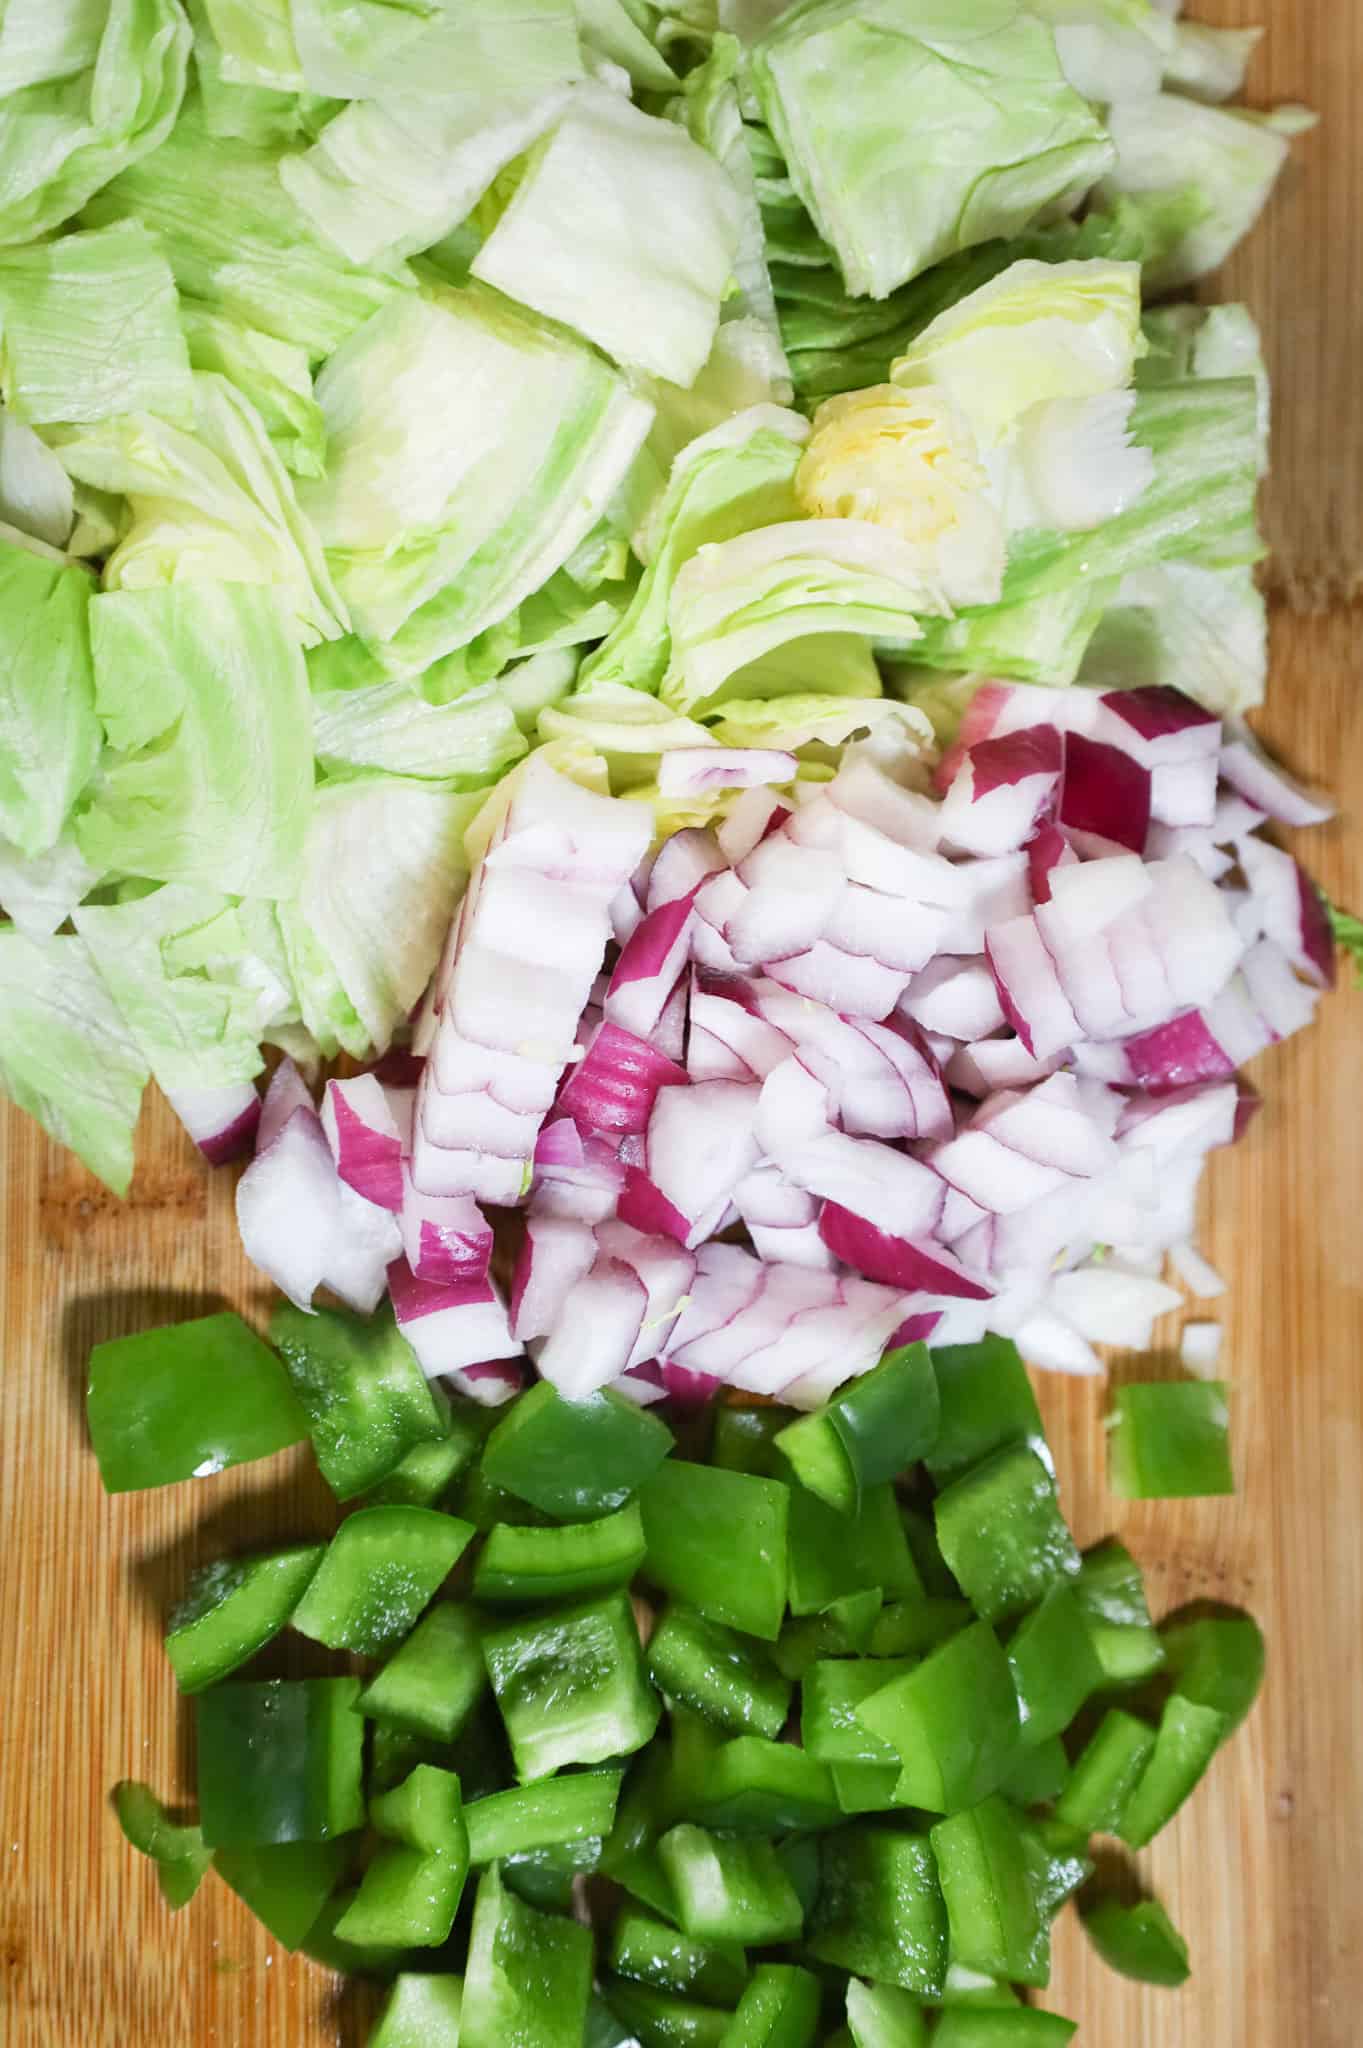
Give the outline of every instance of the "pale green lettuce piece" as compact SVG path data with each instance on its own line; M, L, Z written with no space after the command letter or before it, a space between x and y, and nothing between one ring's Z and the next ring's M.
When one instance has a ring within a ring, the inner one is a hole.
M74 488L58 457L31 428L0 408L0 522L59 551L66 549L75 521Z
M295 475L317 478L325 472L326 427L316 399L306 350L187 300L182 303L181 316L192 368L225 376L253 405L283 465Z
M1023 230L1044 214L1070 209L1112 162L1112 149L1092 107L1065 83L1049 27L1011 0L804 0L781 15L752 53L752 83L800 198L823 238L836 252L849 291L879 298L957 250Z
M73 78L94 65L109 14L108 0L8 0L0 13L0 94L9 95L29 86Z
M726 699L721 716L710 728L711 734L727 746L749 748L813 749L836 760L836 751L861 734L896 736L907 727L925 735L921 717L908 707L890 698L861 698L815 692L797 692L777 698Z
M1248 307L1234 302L1207 306L1181 305L1153 310L1144 316L1142 324L1150 353L1137 369L1137 383L1153 385L1188 378L1253 377L1256 386L1259 474L1268 473L1271 435L1271 385L1258 325Z
M944 386L971 424L984 450L1001 441L1029 407L1056 398L1081 398L1124 388L1131 380L1135 359L1142 347L1139 265L1096 260L1049 263L1024 260L1016 263L933 320L891 367L891 381L907 388Z
M94 585L84 568L44 558L30 548L0 542L0 833L26 855L40 854L55 844L76 800L93 771L100 751L100 728L96 717L87 614Z
M310 709L304 661L276 595L254 585L189 583L159 590L127 591L99 597L90 606L97 705L110 747L89 805L77 818L77 841L89 861L129 874L266 897L288 896L297 884L312 797Z
M52 846L37 855L25 855L9 841L0 838L0 908L20 930L32 937L48 937L61 926L100 879L100 872L84 859L69 824Z
M739 197L726 171L674 123L648 116L602 86L581 89L543 146L533 153L512 197L472 264L472 274L534 310L576 329L625 366L688 385L709 356L739 243Z
M317 761L332 775L358 770L375 770L470 788L490 782L525 753L526 747L513 712L495 682L473 688L446 704L431 704L411 681L385 679L353 689L326 691L313 699L313 745Z
M0 252L0 382L7 407L28 424L87 424L146 409L181 425L194 425L195 401L174 280L159 243L140 224L125 222L100 230L72 234L27 248Z
M320 238L280 183L278 168L283 151L208 134L199 110L191 104L162 148L118 178L86 210L86 221L99 226L115 219L136 218L160 236L180 290L209 308L303 348L312 359L324 358L380 307L413 283L405 270L371 271L351 264Z
M1174 90L1205 101L1220 102L1231 98L1244 89L1249 64L1265 31L1257 26L1244 29L1218 28L1200 22L1180 21L1173 25L1171 47L1165 63L1165 85Z
M194 64L198 87L199 113L208 135L244 141L262 147L312 140L320 124L336 111L338 103L305 93L288 22L288 0L183 0L194 31Z
M1176 94L1161 94L1153 99L1112 108L1108 124L1117 153L1116 165L1098 189L1100 203L1122 205L1126 220L1139 228L1144 238L1142 265L1146 293L1156 295L1193 282L1219 266L1257 220L1286 161L1290 142L1273 128L1238 111L1208 106Z
M199 0L223 59L224 73L235 82L295 91L303 90L304 77L293 33L290 0Z
M660 692L667 703L692 714L717 709L726 691L735 697L776 694L794 686L789 676L756 683L756 665L777 650L809 636L847 635L907 645L921 634L920 617L949 610L940 590L923 579L919 551L890 531L855 519L798 520L748 533L707 548L683 565L673 586L669 608L671 661ZM812 674L804 687L818 688L820 679Z
M197 887L170 885L118 904L84 906L75 912L74 922L136 1045L159 1085L167 1091L223 1087L252 1079L264 1066L259 1043L265 1029L289 1012L292 990L239 979L242 936L235 906L222 894ZM230 971L220 978L213 972L218 948L232 948L231 932L237 943L223 963Z
M644 692L619 683L600 682L541 712L538 727L540 738L574 741L600 755L607 762L613 794L631 793L656 779L659 757L673 748L712 745L708 729Z
M90 12L83 0L44 0L53 12L51 41L18 57L12 76L39 71L46 75L6 93L0 125L0 245L28 241L59 226L118 174L157 148L171 132L183 95L192 35L178 0L109 0L96 50L90 48ZM68 69L78 55L86 59L78 70Z
M626 612L604 642L583 664L582 683L618 682L656 693L668 668L671 651L669 604L678 572L700 547L798 516L793 484L808 427L792 414L788 431L764 421L740 440L697 445L677 462L654 523L654 540L645 572Z
M299 499L321 536L357 631L372 644L388 643L383 657L394 673L417 674L510 614L560 568L605 513L648 429L652 412L600 358L568 337L541 327L492 294L473 288L398 298L339 349L323 369L316 391L327 423L329 451L326 479L302 486Z
M949 620L926 620L922 638L902 656L906 664L895 683L916 703L928 670L961 671L1058 686L1074 682L1093 634L1119 586L1118 576L1088 578L1020 601L964 610Z
M1125 577L1085 653L1080 680L1108 689L1135 686L1175 686L1218 715L1243 714L1263 701L1267 676L1268 638L1266 605L1249 568L1218 570L1173 560Z
M498 689L510 709L522 734L532 738L536 734L540 714L569 695L575 683L580 664L578 650L566 647L545 650L509 667L498 679Z
M72 1150L118 1195L126 1194L133 1166L132 1139L148 1071L79 936L36 938L0 925L0 1090L39 1122L54 1140Z
M384 1049L429 982L468 871L463 835L485 800L483 793L461 794L388 775L322 786L308 829L302 882L295 898L279 910L305 1024L328 1057L340 1047L358 1057Z
M660 93L676 89L678 77L635 14L646 19L653 13L646 5L632 10L624 0L575 0L579 32L584 49L623 68L637 88Z
M133 521L106 565L105 584L112 589L144 589L183 583L257 583L276 589L305 645L341 636L349 623L316 535L300 511L292 484L251 402L224 377L202 371L193 378L197 407L196 432L189 434L148 413L127 415L62 440L60 451L68 473L101 491L127 495Z
M424 96L475 99L501 88L509 77L530 93L581 71L573 0L291 0L291 22L304 79L311 92L347 99Z
M1070 85L1087 100L1104 104L1145 99L1157 94L1173 41L1173 24L1150 0L1029 0L1030 9L1051 25L1061 66Z

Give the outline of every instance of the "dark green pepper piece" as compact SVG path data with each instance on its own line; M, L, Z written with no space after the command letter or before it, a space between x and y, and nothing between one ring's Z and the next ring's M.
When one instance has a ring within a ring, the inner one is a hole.
M539 1779L566 1765L595 1763L633 1753L653 1736L661 1705L648 1679L629 1596L619 1593L597 1602L559 1609L484 1632L484 1658L522 1782Z
M199 1807L205 1840L214 1846L249 1847L294 1841L324 1841L362 1827L365 1816L361 1785L364 1723L357 1710L359 1682L352 1678L297 1681L231 1682L196 1696Z
M791 1487L789 1516L790 1606L795 1615L808 1615L824 1611L837 1600L873 1587L886 1599L922 1599L923 1591L891 1485L881 1484L865 1489L857 1513L843 1516L799 1484Z
M468 1952L459 2048L515 2048L521 2043L539 2048L581 2048L592 1985L592 1939L590 1933L570 1919L538 1912L508 1892L495 1865L485 1871L478 1888Z
M382 1482L417 1444L446 1437L449 1427L448 1413L398 1329L387 1304L368 1320L341 1310L322 1309L309 1315L291 1304L281 1304L272 1315L270 1332L302 1409L320 1469L339 1500L351 1499Z
M182 1692L191 1695L222 1679L248 1661L286 1625L324 1555L325 1545L308 1545L253 1558L218 1560L194 1575L185 1599L173 1615L164 1646Z
M823 1409L790 1423L775 1440L798 1482L839 1513L854 1516L868 1487L893 1480L928 1452L936 1441L940 1409L937 1383L926 1346L918 1342L890 1352L877 1367L849 1382Z
M852 1974L895 1985L922 1998L940 1995L947 1967L947 1918L931 1847L925 1837L862 1823L825 1835L821 1845L821 1887L809 1925L807 1946L812 1957Z
M481 1645L482 1623L472 1607L447 1602L433 1606L360 1695L360 1712L386 1724L433 1741L450 1742L458 1736L488 1683Z
M1006 1445L1022 1443L1031 1447L1049 1468L1051 1460L1036 1399L1016 1345L1006 1338L991 1335L973 1345L932 1348L931 1357L939 1388L940 1411L937 1441L925 1460L938 1485L946 1484Z
M1241 1614L1225 1614L1166 1625L1160 1632L1175 1692L1198 1705L1214 1709L1225 1717L1227 1736L1242 1724L1260 1690L1266 1661L1263 1635L1251 1617Z
M697 1941L628 1902L619 1912L612 1932L609 1961L615 1975L708 2004L732 2007L742 1995L750 1974L742 1947L730 1942L711 1944Z
M1041 1939L1044 1929L1033 1885L1025 1837L1015 1813L997 1796L939 1822L930 1833L948 1916L951 1961L972 1970L1013 1982L1042 1985L1049 1979L1049 1956Z
M637 1503L631 1502L621 1510L589 1522L542 1528L497 1524L492 1528L474 1569L474 1597L493 1605L528 1605L564 1598L574 1599L628 1584L643 1563L645 1555L642 1518Z
M155 1864L160 1892L172 1911L180 1909L193 1898L213 1858L198 1826L173 1823L163 1805L145 1784L123 1780L114 1789L113 1799L118 1822L127 1841Z
M490 1483L519 1496L553 1517L578 1520L610 1513L622 1507L673 1449L673 1436L663 1422L609 1389L580 1402L566 1402L548 1382L540 1382L507 1408L488 1439L483 1456L483 1470Z
M756 1969L721 2040L721 2048L815 2048L822 1997L818 1980L811 1972L795 1965L766 1963Z
M680 1924L687 1934L706 1943L730 1942L740 1947L763 1946L797 1939L804 1921L800 1902L772 1842L759 1836L725 1836L684 1824L671 1829L658 1843L659 1855L675 1896Z
M1059 1509L1054 1480L1048 1468L1028 1445L1007 1446L956 1480L937 1497L935 1514L941 1552L965 1594L983 1618L992 1621L1016 1614L1037 1602L1057 1580L1079 1573L1080 1556Z
M479 1866L529 1852L609 1835L614 1825L623 1772L619 1770L591 1770L538 1781L533 1784L488 1795L464 1808L471 1862Z
M354 1836L323 1842L290 1842L261 1847L219 1848L212 1859L217 1872L277 1940L290 1951L303 1947L355 1854Z
M1231 1494L1235 1489L1229 1453L1229 1389L1220 1381L1127 1383L1115 1390L1108 1436L1109 1474L1112 1491L1127 1499L1176 1498Z
M673 1597L722 1624L772 1642L778 1636L786 1604L789 1489L779 1482L669 1459L644 1485L640 1494L647 1551L647 1575Z
M1186 1982L1190 1974L1188 1946L1158 1902L1151 1900L1128 1906L1110 1900L1098 1904L1082 1916L1085 1929L1102 1959L1114 1970L1140 1982L1175 1988Z
M1017 1701L1006 1657L988 1624L980 1622L954 1636L914 1668L866 1700L856 1711L863 1724L897 1750L902 1766L898 1796L902 1802L931 1812L950 1813L975 1804L996 1790L1017 1758L1020 1730Z
M1118 1832L1133 1792L1153 1755L1156 1744L1156 1732L1143 1721L1119 1709L1109 1709L1075 1762L1069 1781L1057 1804L1057 1819L1088 1834Z
M776 1737L784 1726L790 1707L791 1685L751 1640L686 1608L673 1605L655 1629L648 1646L648 1666L654 1682L665 1695L729 1731Z
M430 1509L395 1506L359 1509L342 1523L292 1617L292 1625L300 1632L333 1648L345 1648L371 1655L383 1654L409 1633L475 1534L472 1525Z
M1081 1609L1068 1585L1053 1585L1036 1608L1019 1623L1007 1645L1007 1654L1019 1703L1022 1745L1031 1748L1049 1741L1068 1728L1087 1699L1103 1685L1103 1673L1089 1635Z

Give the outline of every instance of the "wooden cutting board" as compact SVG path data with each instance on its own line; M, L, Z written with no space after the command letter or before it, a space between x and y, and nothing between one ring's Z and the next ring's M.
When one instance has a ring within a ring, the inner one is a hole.
M147 1495L105 1499L86 1443L81 1390L93 1341L233 1303L259 1316L269 1296L237 1250L229 1175L209 1175L159 1099L144 1113L136 1181L123 1205L16 1114L0 1123L6 1227L0 1305L0 1654L8 1671L0 1705L0 2039L24 2048L362 2048L369 1997L279 1949L216 1880L173 1920L162 1908L151 1871L121 1844L108 1789L130 1775L181 1798L192 1790L187 1724L159 1646L163 1617L194 1566L234 1549L328 1533L333 1507L304 1454ZM1094 1964L1070 1915L1059 1930L1051 2006L1079 2018L1094 2048L1352 2048L1363 2028L1363 1929L1356 1848L1363 1809L1363 1117L1363 994L1339 993L1312 1032L1257 1066L1267 1105L1246 1142L1211 1171L1203 1245L1234 1284L1224 1316L1240 1491L1232 1501L1121 1507L1105 1490L1101 1385L1051 1380L1042 1390L1072 1520L1084 1543L1118 1529L1145 1565L1160 1612L1206 1593L1251 1607L1270 1637L1270 1676L1261 1705L1175 1825L1138 1865L1190 1940L1196 1975L1184 1992L1141 1991ZM1275 545L1274 695L1261 729L1293 764L1363 811L1363 554L1363 142L1363 15L1355 0L1220 0L1207 19L1269 21L1251 85L1255 104L1299 98L1324 111L1324 127L1301 144L1273 210L1216 294L1247 296L1265 324L1275 375L1277 443L1267 514ZM1310 836L1309 861L1333 897L1363 910L1363 827L1357 818ZM1149 1377L1151 1361L1129 1359L1115 1370Z

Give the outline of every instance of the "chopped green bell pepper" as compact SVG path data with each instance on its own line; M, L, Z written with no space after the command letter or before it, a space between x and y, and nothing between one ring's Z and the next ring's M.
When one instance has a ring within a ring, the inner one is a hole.
M614 2016L629 2032L616 2037L622 2048L721 2048L731 2016L728 2011L646 1985L616 1978L607 1980L602 1988Z
M1130 1800L1156 1748L1156 1732L1136 1716L1115 1708L1108 1711L1075 1762L1069 1782L1057 1803L1057 1819L1088 1834L1118 1832Z
M404 1972L395 1979L376 2028L369 2038L368 2048L458 2048L462 2002L463 1981L460 1976Z
M693 1939L628 1902L618 1913L612 1933L609 1960L614 1974L708 2004L732 2007L742 1995L750 1975L742 1946L729 1942L710 1944Z
M1234 1479L1229 1453L1229 1391L1225 1382L1213 1381L1129 1383L1115 1390L1108 1439L1110 1485L1115 1493L1126 1499L1196 1497L1233 1493Z
M523 1901L543 1911L570 1912L574 1909L574 1880L599 1870L604 1841L602 1836L590 1836L568 1843L518 1853L503 1860L501 1866L504 1883Z
M780 1482L672 1459L655 1471L640 1490L649 1577L666 1592L713 1620L769 1641L778 1637L786 1602L790 1489Z
M577 1598L627 1585L645 1560L643 1525L637 1501L620 1510L589 1522L539 1528L499 1523L491 1530L475 1566L473 1586L474 1597L494 1605L525 1605L565 1598Z
M145 1489L218 1472L269 1455L305 1439L308 1421L275 1354L236 1314L226 1312L101 1343L91 1350L86 1413L104 1490L111 1493Z
M1039 1601L1054 1582L1080 1571L1080 1555L1060 1512L1052 1473L1029 1446L1017 1444L1005 1447L955 1481L938 1495L934 1512L942 1554L968 1599L984 1619L994 1621L1019 1612Z
M514 1622L483 1633L483 1652L492 1687L509 1736L518 1775L523 1782L544 1777L566 1765L595 1763L629 1754L649 1740L660 1716L660 1702L649 1681L629 1596L619 1592L604 1599Z
M589 1932L570 1919L541 1913L518 1899L504 1886L496 1864L484 1873L477 1891L465 1978L459 2048L519 2048L581 2048L592 1984L592 1939Z
M783 1675L793 1681L801 1679L812 1664L823 1658L860 1655L867 1652L882 1605L880 1588L869 1588L840 1597L818 1614L791 1618L784 1624L771 1656Z
M900 1801L932 1812L949 1813L978 1803L996 1789L1016 1759L1020 1736L1019 1710L1007 1659L991 1628L983 1620L956 1635L911 1670L870 1697L855 1712L866 1727L891 1745L901 1760Z
M1077 2031L1077 2023L1038 2009L958 2006L945 2010L933 2035L933 2048L1064 2048Z
M467 1854L431 1854L405 1845L381 1847L364 1872L359 1889L334 1927L337 1938L361 1947L439 1947L449 1938L468 1871Z
M805 1616L821 1612L838 1600L873 1587L886 1599L921 1599L924 1594L892 1487L885 1483L865 1488L857 1513L844 1516L798 1483L790 1488L789 1525L790 1604L793 1614Z
M303 1411L319 1467L339 1501L368 1491L388 1476L417 1444L446 1437L450 1425L443 1401L426 1378L386 1304L368 1320L342 1310L322 1309L309 1315L292 1304L281 1304L271 1317L270 1332Z
M733 1733L749 1732L773 1738L780 1733L788 1715L792 1689L768 1657L741 1635L688 1609L673 1604L656 1627L648 1644L648 1667L654 1683L668 1697Z
M446 1601L431 1608L361 1693L360 1712L378 1721L441 1743L455 1740L488 1684L481 1643L483 1623L471 1607Z
M205 1840L216 1847L258 1846L295 1841L324 1841L363 1826L365 1814L361 1783L364 1723L357 1709L359 1682L353 1678L229 1683L196 1697L199 1807Z
M293 1952L304 1945L355 1854L354 1836L321 1842L289 1842L260 1847L219 1848L212 1860L216 1871L280 1943Z
M675 1898L680 1925L687 1934L704 1942L729 1942L741 1947L763 1946L797 1939L804 1921L800 1901L771 1841L761 1837L716 1835L693 1825L682 1824L667 1831L657 1847Z
M547 1527L552 1519L538 1508L514 1493L500 1487L489 1479L480 1460L466 1469L456 1486L450 1507L482 1534L486 1534L500 1524L530 1527Z
M1001 1791L1013 1804L1024 1808L1052 1802L1061 1796L1070 1779L1070 1765L1063 1742L1056 1736L1035 1746L1023 1749L1001 1785Z
M510 1788L475 1801L464 1810L471 1860L476 1867L533 1851L611 1834L623 1776L623 1770L591 1770L551 1779L540 1779L530 1786Z
M887 1658L924 1655L951 1638L975 1618L968 1603L959 1599L929 1597L923 1599L898 1601L882 1608L875 1618L866 1648L873 1658Z
M841 1514L855 1515L867 1487L891 1481L931 1450L936 1440L940 1410L937 1382L926 1346L918 1342L892 1351L876 1367L848 1383L823 1409L788 1424L775 1439L797 1482Z
M709 1463L716 1468L764 1478L787 1480L789 1469L776 1446L776 1438L796 1417L796 1411L776 1404L737 1406L726 1401L715 1405Z
M940 1413L936 1443L926 1457L927 1467L938 1484L943 1486L1006 1445L1027 1444L1049 1466L1050 1456L1035 1395L1016 1346L1008 1339L990 1335L976 1344L931 1349L931 1358L939 1389Z
M894 1811L901 1803L898 1796L900 1769L897 1759L891 1765L860 1762L836 1763L829 1765L840 1810L849 1818Z
M955 2005L1016 2008L1023 2002L1012 1987L1000 1980L958 1964L953 1964L949 1966L940 2002L944 2006Z
M343 1521L292 1616L296 1630L330 1647L379 1656L408 1634L475 1534L470 1524L430 1509L400 1506L361 1508Z
M821 1887L809 1925L807 1946L813 1958L836 1967L928 1998L940 1994L947 1966L947 1918L930 1843L925 1837L861 1823L832 1832L821 1840Z
M721 2040L721 2048L815 2048L822 1995L818 1979L809 1971L794 1965L766 1963L756 1969Z
M1138 1685L1163 1667L1165 1652L1150 1617L1140 1567L1121 1543L1112 1538L1086 1553L1072 1588L1085 1618L1091 1641L1108 1686Z
M1007 1645L1007 1654L1019 1703L1023 1747L1035 1747L1054 1738L1067 1729L1085 1702L1103 1684L1103 1671L1091 1642L1082 1610L1067 1584L1053 1585L1036 1608L1019 1623Z
M337 1930L358 1897L358 1889L353 1887L333 1894L326 1902L302 1946L301 1952L327 1969L348 1977L357 1976L380 1980L391 1980L401 1968L409 1953L405 1947L379 1943L364 1943L341 1936Z
M1117 1832L1133 1848L1145 1847L1176 1813L1205 1772L1226 1732L1226 1718L1213 1707L1198 1704L1173 1693L1165 1705L1157 1734L1155 1749L1126 1806Z
M1104 1962L1121 1974L1141 1982L1175 1988L1186 1982L1190 1974L1188 1946L1160 1904L1151 1900L1128 1906L1110 1899L1099 1904L1083 1915L1085 1929Z
M321 1561L326 1546L309 1544L254 1558L218 1560L196 1573L184 1600L173 1615L164 1645L182 1693L197 1693L241 1667L285 1626Z
M1062 1906L1092 1875L1094 1864L1089 1854L1087 1837L1056 1819L1031 1817L1023 1823L1032 1871L1032 1884L1041 1916L1049 1923Z
M213 1858L199 1826L173 1823L166 1809L146 1785L136 1781L121 1781L114 1789L113 1802L121 1830L131 1846L155 1863L159 1889L172 1912L186 1905L195 1894Z
M468 1844L460 1782L456 1773L427 1764L417 1766L401 1784L369 1800L369 1819L377 1832L427 1854L468 1857Z
M698 1820L713 1829L774 1834L836 1825L842 1817L829 1767L797 1745L744 1735L724 1743L715 1754L698 1796L683 1809L685 1818Z
M673 1436L663 1422L609 1389L576 1403L564 1400L548 1382L540 1382L505 1409L488 1439L483 1454L483 1471L491 1483L524 1499L552 1517L579 1520L610 1513L622 1507L673 1450Z
M450 1406L447 1436L414 1444L386 1476L368 1490L367 1501L374 1505L442 1506L459 1478L470 1469L480 1452L493 1412L470 1401L457 1401ZM453 1983L456 1979L427 1980Z
M930 1514L900 1502L900 1513L911 1554L926 1594L931 1601L951 1601L960 1599L960 1589L941 1554L935 1525Z
M927 2048L928 2030L926 2015L909 1993L896 1986L864 1983L854 1977L849 1979L846 1989L846 2007L848 2028L854 2048Z
M937 1823L930 1836L948 1916L951 1961L993 1977L1034 1986L1049 1980L1049 1950L1031 1878L1031 1867L1023 1832L1015 1813L1000 1799L994 1796L975 1807Z
M888 1767L898 1774L899 1756L891 1744L873 1733L858 1716L857 1710L869 1697L916 1667L915 1659L837 1659L817 1662L807 1671L802 1684L801 1739L808 1753L830 1764L862 1763Z
M1176 1692L1197 1705L1214 1709L1225 1717L1227 1736L1243 1722L1259 1692L1265 1669L1265 1648L1262 1633L1251 1617L1242 1614L1223 1614L1167 1625L1160 1632L1166 1655L1166 1664Z

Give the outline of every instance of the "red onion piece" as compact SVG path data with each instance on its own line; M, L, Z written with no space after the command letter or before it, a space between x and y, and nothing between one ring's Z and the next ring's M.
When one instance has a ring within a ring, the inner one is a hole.
M711 1081L687 1087L663 1087L657 1095L647 1133L648 1175L666 1202L689 1221L688 1244L694 1245L710 1234L739 1183L757 1161L758 1147L754 1131L759 1095L758 1084Z
M1260 912L1263 932L1285 952L1294 966L1320 989L1334 987L1336 976L1336 953L1331 927L1319 892L1294 857L1258 837L1246 837L1239 846L1240 863Z
M347 1080L329 1080L321 1104L321 1119L341 1179L367 1199L395 1212L403 1205L403 1137L382 1084L370 1073Z
M1151 771L1119 749L1074 732L1066 738L1064 775L1059 806L1059 822L1073 833L1084 833L1099 841L1129 848L1137 854L1143 852L1151 818Z
M956 850L984 857L1001 855L1021 848L1051 804L1060 781L1064 756L1061 735L1054 725L1044 724L984 740L967 752L944 800L940 814L942 838Z
M1327 822L1334 814L1334 805L1295 780L1263 751L1247 728L1232 721L1220 757L1220 774L1236 793L1267 816L1294 828Z
M511 1289L510 1318L518 1342L549 1335L573 1287L589 1271L597 1255L597 1243L590 1224L564 1218L536 1215L533 1211L527 1216L524 1236L517 1260Z
M391 1213L361 1198L340 1180L318 1116L309 1104L295 1110L256 1155L238 1185L235 1199L238 1225L245 1253L301 1308L310 1308L316 1287L325 1285L361 1314L371 1314L384 1293L387 1265L401 1246L397 1223Z
M648 1303L647 1291L636 1273L621 1261L599 1252L589 1272L572 1287L549 1334L537 1350L536 1363L542 1376L551 1382L567 1400L583 1400L623 1373L639 1338Z
M615 1207L617 1218L644 1234L670 1237L681 1246L686 1245L692 1229L692 1220L683 1215L661 1192L645 1172L633 1165L625 1169L624 1184Z
M168 1102L207 1161L214 1166L234 1160L251 1149L260 1123L263 1105L252 1081L211 1088L162 1090Z
M473 1199L463 1196L443 1198L423 1195L413 1186L409 1174L404 1174L403 1199L398 1219L404 1255L417 1279L440 1285L458 1285L487 1276L493 1248L493 1232Z
M791 808L769 787L757 787L744 791L716 830L717 843L724 858L735 867L770 833L779 829L791 814Z
M659 764L658 789L663 797L683 797L706 794L720 789L745 789L789 782L797 775L798 763L795 754L773 749L713 747L676 748L662 756Z
M559 1093L559 1107L584 1128L613 1133L641 1133L646 1130L659 1087L685 1085L686 1073L644 1040L608 1021L600 1028L584 1058L570 1072Z
M427 1378L466 1372L487 1362L510 1359L519 1348L512 1334L504 1304L493 1280L467 1281L455 1287L437 1286L417 1278L401 1256L389 1266L388 1283L399 1328L409 1342Z
M890 1233L834 1203L825 1202L820 1212L819 1227L825 1243L837 1257L871 1280L905 1292L920 1292L977 1300L988 1299L993 1291L971 1276L954 1256L941 1246L928 1242L916 1242Z

